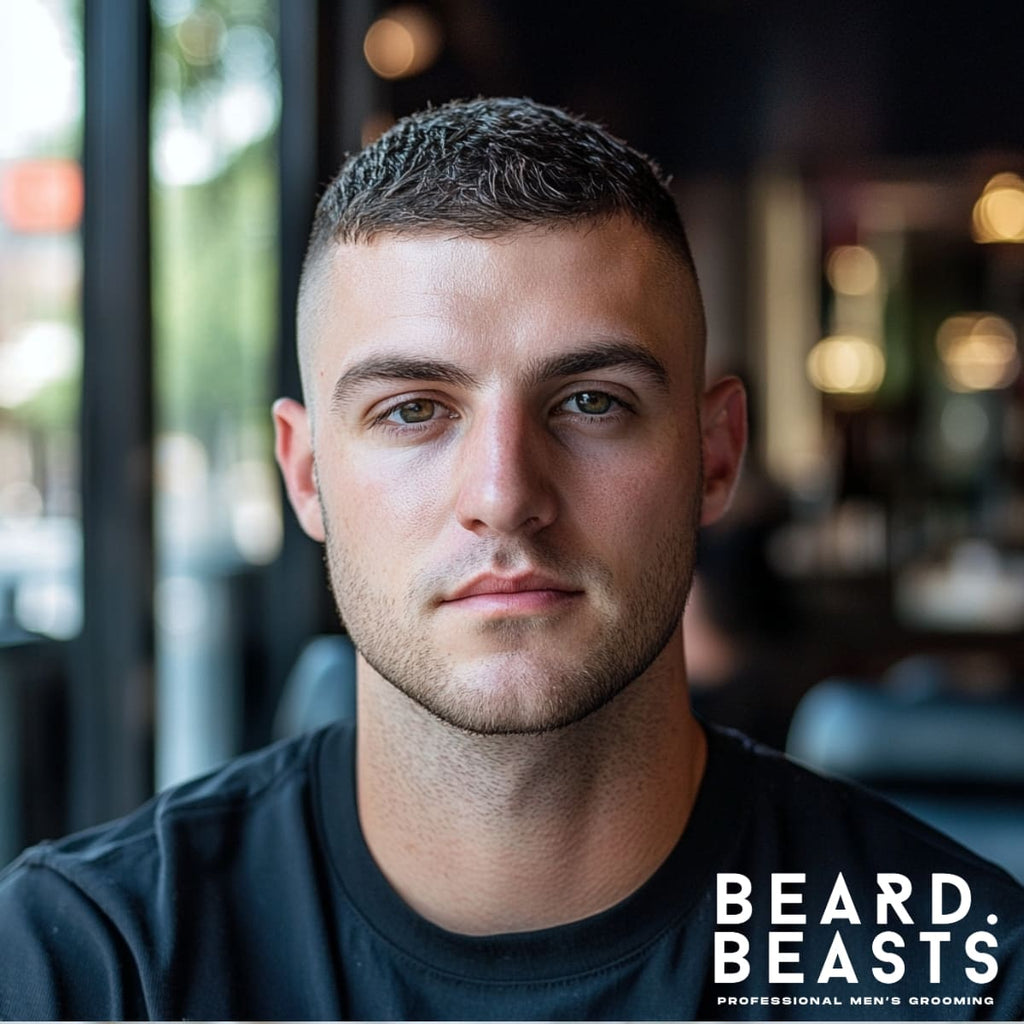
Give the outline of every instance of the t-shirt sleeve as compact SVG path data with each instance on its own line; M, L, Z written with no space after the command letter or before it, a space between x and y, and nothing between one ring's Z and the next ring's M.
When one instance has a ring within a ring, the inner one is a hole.
M139 988L125 981L134 975L127 946L105 914L75 885L49 866L22 860L0 876L0 1019L33 1020L62 1019L118 1019L146 1015L135 994Z

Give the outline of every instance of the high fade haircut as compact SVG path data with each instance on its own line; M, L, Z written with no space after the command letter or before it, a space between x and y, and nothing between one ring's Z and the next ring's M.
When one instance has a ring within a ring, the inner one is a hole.
M669 245L692 270L692 258L684 229L664 175L653 161L594 123L528 99L480 98L470 101L455 101L406 116L369 146L348 157L318 204L306 258L309 265L333 244L368 242L381 233L402 233L433 228L452 228L479 237L501 234L525 225L583 222L625 213Z
M682 267L692 283L697 316L703 331L703 312L695 269L686 233L665 177L653 161L595 123L526 98L481 98L453 101L406 116L375 141L346 159L318 203L303 267L299 298L300 314L327 255L335 245L369 243L379 236L445 230L480 238L497 237L523 228L598 223L623 214L647 230ZM300 363L305 374L300 325Z

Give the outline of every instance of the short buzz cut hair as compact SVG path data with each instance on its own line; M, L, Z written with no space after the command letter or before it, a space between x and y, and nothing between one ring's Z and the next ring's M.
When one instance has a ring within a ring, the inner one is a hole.
M665 177L654 162L596 124L529 99L483 98L451 102L404 117L368 147L348 157L318 203L305 262L306 272L335 244L370 242L378 235L449 229L477 237L497 236L524 226L574 224L627 215L661 241L693 272L693 262L686 234Z
M444 231L481 238L496 237L529 227L552 227L599 223L623 214L648 231L692 281L696 313L703 331L703 310L688 239L665 176L652 160L593 122L525 98L480 98L454 101L404 117L371 144L348 157L318 203L302 273L299 298L300 314L320 268L335 245L369 243L379 236ZM300 360L305 374L300 327Z

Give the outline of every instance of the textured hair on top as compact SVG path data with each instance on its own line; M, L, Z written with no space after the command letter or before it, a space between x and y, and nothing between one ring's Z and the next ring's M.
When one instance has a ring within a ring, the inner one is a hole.
M405 117L369 146L348 157L318 204L305 263L305 274L333 244L368 242L377 236L447 228L478 237L496 236L526 225L571 224L626 214L666 245L692 273L693 263L683 225L662 173L652 161L594 123L527 99L484 98L452 102Z

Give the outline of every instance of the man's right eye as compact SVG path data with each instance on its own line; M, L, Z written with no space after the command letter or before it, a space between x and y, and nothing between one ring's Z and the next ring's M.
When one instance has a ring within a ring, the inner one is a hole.
M392 423L415 424L429 422L439 410L438 404L430 400L421 399L405 402L391 409L384 417L384 421Z

